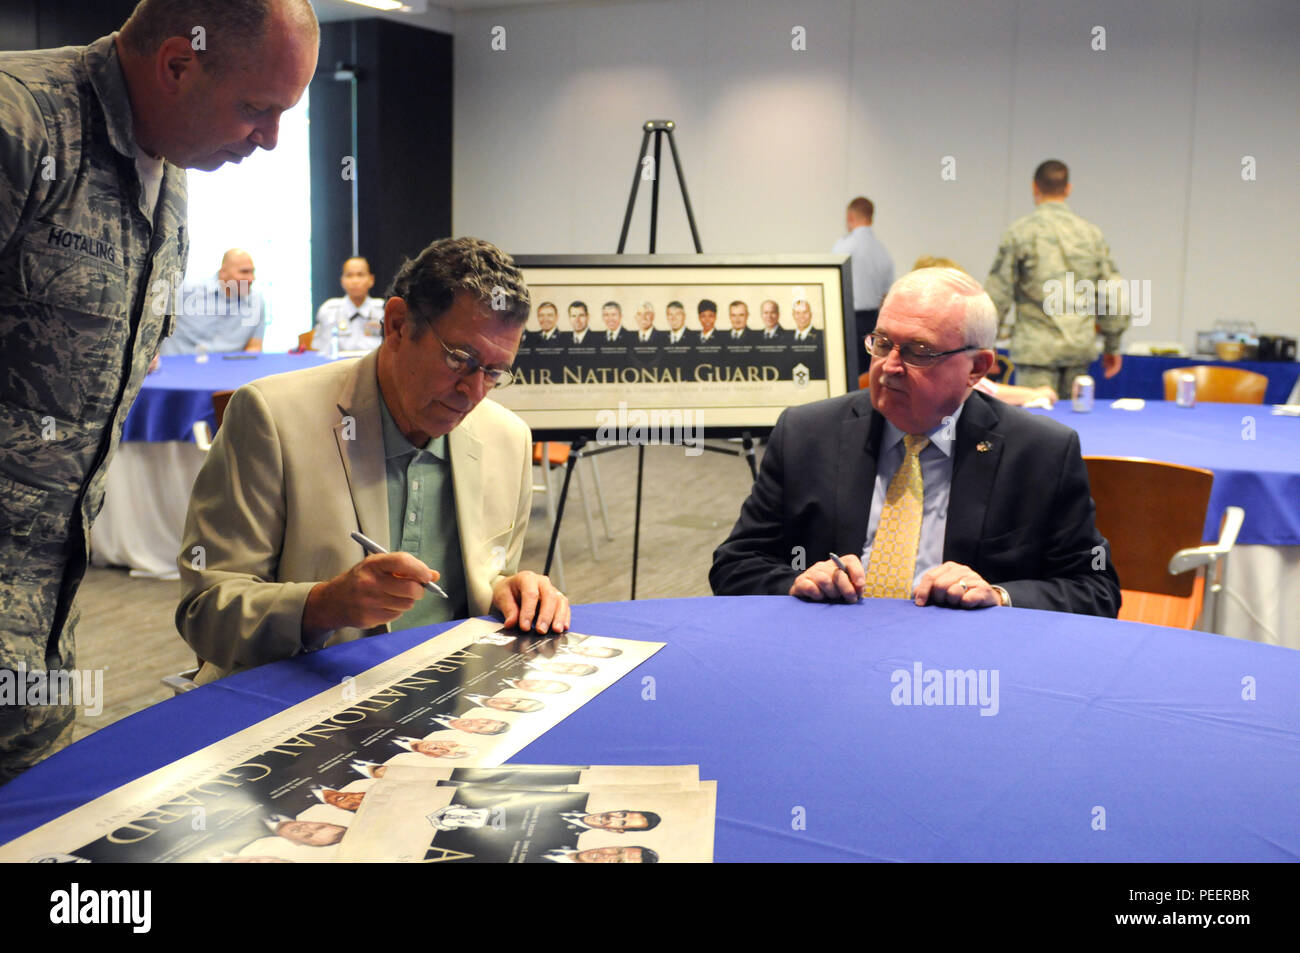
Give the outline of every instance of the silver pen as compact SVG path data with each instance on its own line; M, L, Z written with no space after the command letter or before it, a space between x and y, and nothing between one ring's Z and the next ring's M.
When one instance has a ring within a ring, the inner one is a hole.
M388 554L389 551L361 533L355 531L350 534L352 538L365 549L367 553L374 555L379 554ZM441 596L445 599L449 599L448 594L434 582L430 581L422 584L425 589Z
M852 584L852 577L840 556L832 552L828 552L829 557L839 570L843 572ZM859 596L863 595L862 590L857 590Z

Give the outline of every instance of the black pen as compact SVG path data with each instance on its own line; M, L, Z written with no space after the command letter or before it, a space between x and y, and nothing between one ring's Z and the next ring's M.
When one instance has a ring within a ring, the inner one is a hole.
M370 554L388 554L389 551L359 532L352 532L350 536ZM448 599L450 598L445 591L434 582L430 581L422 584L425 589Z

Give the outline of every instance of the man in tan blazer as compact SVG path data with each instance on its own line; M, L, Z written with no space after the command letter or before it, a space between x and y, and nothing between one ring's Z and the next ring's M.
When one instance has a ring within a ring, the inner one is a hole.
M385 309L384 341L379 349L358 360L337 362L254 381L235 392L192 493L178 564L183 588L175 619L180 633L206 663L197 681L208 682L229 673L339 642L432 621L501 612L507 625L540 632L568 630L569 602L543 575L517 571L532 497L530 432L515 414L483 396L508 378L529 309L528 290L509 257L486 241L447 238L432 244L396 276ZM359 531L392 552L367 557L349 533ZM441 579L450 599L427 592L422 584ZM431 567L416 554L436 555L444 564Z

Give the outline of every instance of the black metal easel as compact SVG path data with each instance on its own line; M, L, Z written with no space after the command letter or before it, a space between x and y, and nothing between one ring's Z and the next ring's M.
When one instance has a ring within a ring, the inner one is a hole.
M649 232L649 253L656 253L659 200L659 172L663 138L667 137L696 253L703 252L674 137L675 122L668 120L648 120L643 125L643 134L617 249L618 254L624 253L639 186L642 180L651 180L651 202ZM625 444L586 450L587 436L575 437L571 445L548 549L544 573L549 574L555 552L573 470L581 458L624 448ZM630 599L635 600L639 555L645 443L638 445L638 464ZM758 473L754 441L750 433L745 430L742 435L742 451L703 444L703 449L734 456L744 456L749 464L753 480L757 480ZM654 134L653 165L647 170L647 147Z

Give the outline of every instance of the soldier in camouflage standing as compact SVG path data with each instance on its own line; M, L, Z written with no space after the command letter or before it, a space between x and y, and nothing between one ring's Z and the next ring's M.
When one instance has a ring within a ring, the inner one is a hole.
M320 30L307 0L142 0L120 32L76 48L0 54L0 484L0 668L17 674L18 695L0 701L0 785L69 741L75 713L67 698L32 689L75 667L73 602L87 562L89 528L102 503L105 470L119 438L126 414L172 321L187 257L185 168L212 169L276 145L279 115L297 102L314 71Z
M1047 160L1036 168L1032 188L1036 211L1014 222L1004 234L985 286L1003 321L1012 303L1016 305L1016 319L1011 331L1010 357L1016 367L1015 384L1028 387L1051 387L1058 395L1069 395L1073 378L1085 373L1095 356L1096 338L1100 333L1104 340L1102 359L1106 378L1119 373L1122 359L1119 350L1120 335L1128 327L1127 298L1101 229L1072 212L1065 202L1071 191L1067 165L1057 160ZM1096 288L1101 292L1067 295L1068 290Z

